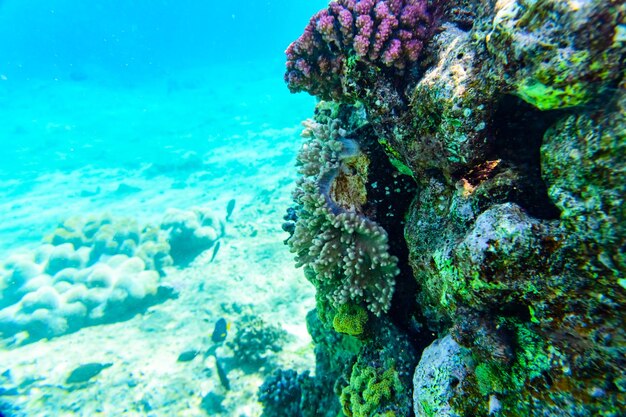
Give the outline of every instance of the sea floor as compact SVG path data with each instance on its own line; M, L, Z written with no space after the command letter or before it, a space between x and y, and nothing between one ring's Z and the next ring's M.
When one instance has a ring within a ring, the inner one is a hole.
M274 63L251 63L237 67L205 68L144 82L108 83L90 79L33 81L26 86L12 86L10 80L0 80L0 134L3 150L0 159L0 262L11 254L34 249L58 223L73 215L105 214L135 218L142 224L158 224L167 208L207 207L224 218L228 201L235 198L236 204L215 259L211 263L212 249L201 254L186 268L168 268L162 282L176 289L178 296L156 305L126 321L84 328L75 333L23 345L5 341L0 349L0 402L15 407L10 412L20 416L259 416L262 409L255 396L263 379L278 367L312 371L315 357L305 323L305 314L314 307L314 290L293 265L293 256L282 243L287 236L280 228L296 176L295 157L299 145L300 121L310 115L314 104L310 97L292 96L282 84L281 68ZM229 334L233 334L244 316L254 316L289 333L281 352L268 354L266 361L255 368L241 369L227 345L220 350L231 386L229 391L219 381L213 357L200 355L190 362L177 362L178 355L188 350L207 350L215 321L222 317L232 324ZM112 365L82 384L67 384L68 375L80 365L93 362Z

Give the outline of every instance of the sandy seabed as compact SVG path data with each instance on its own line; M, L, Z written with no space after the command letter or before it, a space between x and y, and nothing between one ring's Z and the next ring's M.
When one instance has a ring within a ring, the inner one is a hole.
M32 82L26 90L12 86L9 79L0 88L0 133L6 140L0 175L0 261L14 253L34 248L60 222L73 215L108 214L135 218L142 224L158 224L167 208L207 207L225 218L227 201L237 200L214 262L212 249L202 253L186 268L168 268L161 282L175 288L179 296L151 307L127 321L84 328L75 333L20 346L5 340L0 352L0 401L13 405L18 416L259 416L262 409L255 396L263 378L279 367L303 371L314 367L313 349L305 324L305 315L314 305L314 289L293 265L293 256L282 242L287 236L280 228L296 175L294 165L299 142L299 121L309 115L313 106L312 98L290 96L270 64L267 71L246 78L249 67L204 69L155 81L148 85L106 86L88 80L79 83L61 80ZM231 323L230 335L237 331L238 319L246 313L289 332L282 351L270 354L259 369L239 369L227 345L220 350L232 389L226 390L220 383L212 356L200 355L190 362L176 361L181 352L208 349L215 320L222 317ZM83 384L67 384L66 379L77 366L93 362L113 364ZM212 398L212 411L208 412L202 398Z

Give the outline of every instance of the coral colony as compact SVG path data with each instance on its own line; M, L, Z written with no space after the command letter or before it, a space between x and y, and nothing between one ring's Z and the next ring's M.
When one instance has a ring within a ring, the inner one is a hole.
M343 84L343 74L351 67L358 65L370 66L401 77L408 65L416 62L433 28L433 16L427 9L427 2L423 0L366 1L342 0L331 3L328 8L321 11L312 17L303 34L287 48L287 71L285 78L291 92L306 91L321 98L340 100L345 98Z
M626 397L624 372L626 287L626 217L624 211L626 156L626 88L624 74L626 7L623 2L596 0L581 2L511 0L505 1L336 0L312 17L303 34L287 48L285 81L292 92L306 91L320 99L313 118L305 122L304 140L297 162L300 176L284 228L293 235L286 241L316 289L317 309L308 316L308 327L316 345L317 367L315 376L279 370L259 390L266 416L280 415L280 409L304 416L559 416L622 415Z

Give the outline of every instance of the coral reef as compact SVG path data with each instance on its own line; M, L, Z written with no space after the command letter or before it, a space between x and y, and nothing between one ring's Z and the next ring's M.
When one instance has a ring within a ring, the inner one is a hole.
M289 410L289 415L308 417L335 417L341 414L341 406L338 398L330 387L334 386L337 381L343 378L343 374L349 371L356 358L356 354L362 346L360 342L353 338L333 332L328 332L315 309L307 313L307 328L312 337L315 344L316 363L315 376L311 376L306 372L299 375L294 370L276 370L272 376L267 377L258 394L259 401L263 403L263 417L285 416L284 410Z
M411 394L411 374L417 362L415 351L406 337L391 323L384 319L373 318L369 330L371 337L360 340L354 337L330 331L326 325L321 321L317 312L313 310L307 315L307 325L315 343L316 363L315 376L310 376L308 372L298 375L292 371L280 371L267 378L259 393L259 398L264 404L264 415L273 416L282 407L291 411L290 415L300 415L304 417L369 416L410 416L412 411L410 398ZM328 389L334 386L334 390Z
M392 77L402 76L410 65L414 64L420 56L423 46L433 31L433 14L428 9L429 3L424 0L338 0L330 3L327 9L322 10L312 17L300 38L287 47L287 71L284 78L292 92L305 91L327 100L341 100L349 97L350 84L360 77L359 72L369 73L370 76L380 76L388 72Z
M372 336L364 342L357 355L356 360L352 366L344 371L344 376L337 384L342 387L340 393L340 400L343 412L347 416L362 417L374 415L379 416L408 416L412 415L411 397L412 393L411 377L417 361L415 350L406 337L391 323L385 319L376 319L372 325Z
M345 363L344 371L324 367L333 384L345 415L406 415L404 392L393 375L401 351L386 351L383 329L392 330L423 358L414 373L413 410L417 416L557 416L619 416L626 401L626 383L624 378L626 291L624 181L626 166L626 34L626 6L622 1L592 0L582 2L507 0L458 0L428 3L415 29L422 44L416 57L395 66L357 44L360 26L350 27L356 8L393 8L390 1L371 2L337 1L313 17L301 38L288 47L286 80L291 91L305 91L335 103L322 102L308 126L306 143L298 159L302 178L295 193L295 215L289 218L293 237L288 241L308 279L316 285L320 323L314 336L319 361ZM384 249L393 257L394 275L365 268L367 280L346 280L334 267L346 268L346 262L368 263L372 253L345 249L361 244L364 235L346 237L331 227L343 213L378 224L386 232ZM373 198L374 184L388 184L394 170L377 170L372 156L383 151L395 171L414 183L389 199ZM327 341L359 343L350 350L333 349ZM396 225L384 218L391 211Z

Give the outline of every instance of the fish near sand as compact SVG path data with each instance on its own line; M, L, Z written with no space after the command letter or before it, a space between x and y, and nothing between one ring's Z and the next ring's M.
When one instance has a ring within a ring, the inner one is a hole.
M230 216L231 216L233 212L235 207L236 201L235 199L232 199L227 203L226 214L227 212L225 220L228 221L230 221Z
M220 241L218 240L215 245L214 247L212 256L209 262L210 263L212 263L216 257L220 247Z
M215 360L216 368L218 377L222 385L226 390L230 390L230 384L226 372L222 366L221 362L216 352L219 345L226 339L230 324L226 322L225 318L219 318L216 323L212 334L211 339L215 344L209 349L205 355L205 359L209 355L214 356Z
M87 382L92 378L98 375L103 370L113 365L112 363L88 363L80 366L73 370L66 380L65 382L68 384L73 384Z
M216 322L211 338L214 343L221 343L226 339L228 330L230 326L224 318L220 318Z
M215 353L214 353L216 368L219 380L222 385L226 390L230 390L230 384L226 373L224 369L220 363L219 359Z

